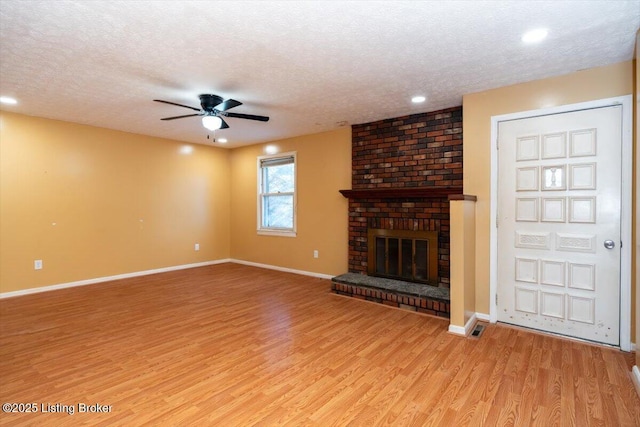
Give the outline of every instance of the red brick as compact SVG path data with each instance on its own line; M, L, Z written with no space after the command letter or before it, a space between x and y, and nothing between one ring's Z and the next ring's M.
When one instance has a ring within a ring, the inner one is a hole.
M430 113L425 113L353 126L352 157L353 161L352 188L401 188L405 187L462 185L462 107L457 107ZM414 229L439 231L440 235L439 244L439 258L447 257L443 263L439 263L439 277L449 278L448 254L449 220L448 202L429 204L435 211L427 213L421 210L423 201L419 200L404 200L404 205L398 201L388 200L375 200L377 211L372 210L371 200L356 204L351 201L348 205L362 208L358 215L349 214L349 271L366 272L367 254L366 228L371 225L376 228L409 230ZM410 222L412 218L420 221L417 225Z

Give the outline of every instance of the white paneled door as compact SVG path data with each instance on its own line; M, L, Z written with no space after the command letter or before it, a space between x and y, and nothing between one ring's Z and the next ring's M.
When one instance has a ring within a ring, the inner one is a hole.
M620 263L622 107L614 106L500 122L498 128L499 141L498 150L499 167L498 186L498 272L497 305L499 321L612 345L620 345Z

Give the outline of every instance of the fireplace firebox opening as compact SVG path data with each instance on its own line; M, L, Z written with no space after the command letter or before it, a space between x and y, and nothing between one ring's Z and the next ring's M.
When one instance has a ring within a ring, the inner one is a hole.
M368 255L367 274L371 276L377 276L438 286L438 233L434 231L418 231L377 229L369 228L368 233Z

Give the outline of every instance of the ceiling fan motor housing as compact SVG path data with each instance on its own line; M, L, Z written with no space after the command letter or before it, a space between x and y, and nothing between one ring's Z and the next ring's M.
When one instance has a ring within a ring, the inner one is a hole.
M215 107L222 103L225 100L221 97L216 95L207 94L203 94L199 96L202 108L206 112L212 113L214 111Z

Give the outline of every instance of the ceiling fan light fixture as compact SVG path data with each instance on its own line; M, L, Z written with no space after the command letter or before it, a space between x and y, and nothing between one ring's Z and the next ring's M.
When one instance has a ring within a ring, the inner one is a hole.
M203 126L209 130L213 131L221 128L222 124L222 119L216 116L207 115L202 118L202 122Z

